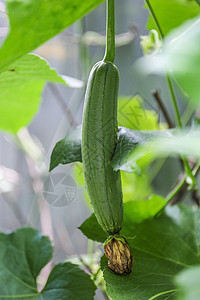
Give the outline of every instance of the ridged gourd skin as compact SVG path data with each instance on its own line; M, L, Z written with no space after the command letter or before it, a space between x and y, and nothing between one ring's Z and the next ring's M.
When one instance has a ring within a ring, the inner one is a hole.
M118 98L119 76L118 70L115 65L109 62L100 61L94 65L90 73L87 86L84 105L82 128L82 155L84 178L86 187L94 212L101 227L109 234L119 233L122 226L123 218L123 207L120 171L114 171L111 165L111 161L117 142L117 104Z

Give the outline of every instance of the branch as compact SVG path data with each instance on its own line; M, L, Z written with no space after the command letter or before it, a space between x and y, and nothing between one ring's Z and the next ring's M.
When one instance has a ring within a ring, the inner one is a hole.
M152 92L151 92L157 103L159 107L163 113L164 116L167 123L169 127L170 128L174 128L173 122L172 122L170 117L165 106L164 105L164 104L161 98L160 99L160 95L158 91L156 90L152 90Z

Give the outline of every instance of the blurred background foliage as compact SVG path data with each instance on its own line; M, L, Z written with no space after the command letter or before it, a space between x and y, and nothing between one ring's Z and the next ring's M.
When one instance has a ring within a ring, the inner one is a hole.
M44 235L49 235L55 247L54 254L55 262L76 256L75 260L83 254L87 254L86 260L88 264L93 251L103 252L92 242L87 240L77 228L90 214L90 204L84 187L82 165L78 163L73 165L57 167L51 174L63 174L68 176L68 190L76 190L75 196L71 202L63 207L55 207L45 198L44 189L44 184L49 177L48 171L50 156L55 143L81 123L85 89L88 75L92 66L103 57L105 40L105 2L95 10L38 48L33 52L43 57L61 74L80 79L86 84L81 88L75 89L53 83L48 83L44 90L39 110L27 128L23 128L14 136L1 131L0 136L0 231L10 231L23 226L30 226L40 229ZM152 75L148 77L142 74L133 66L135 61L143 55L140 43L140 36L149 33L146 28L147 20L149 29L155 26L148 19L148 12L144 7L144 2L139 0L128 0L124 1L116 0L116 56L115 63L119 69L120 75L118 118L119 125L138 130L150 130L165 129L169 127L152 92L157 90L174 124L174 121L169 92L164 77ZM121 172L124 201L138 201L148 199L152 193L165 196L177 178L182 168L179 160L170 158L166 163L166 159L159 159L150 166L141 175ZM162 20L165 35L173 26L179 25L187 18L195 16L194 2L188 11L187 4L184 9L187 13L184 18L170 19L177 22L175 25L170 22L163 17L163 13L167 8L167 0L161 6L154 0L153 5L159 7L159 14ZM5 39L9 25L4 1L0 1L0 44ZM182 101L184 97L177 86L175 90L179 103L179 107L185 123L189 122L193 110ZM96 299L102 299L101 293L97 294ZM179 10L179 1L174 1ZM54 181L53 192L55 188L59 189ZM170 25L170 28L165 27L167 21Z

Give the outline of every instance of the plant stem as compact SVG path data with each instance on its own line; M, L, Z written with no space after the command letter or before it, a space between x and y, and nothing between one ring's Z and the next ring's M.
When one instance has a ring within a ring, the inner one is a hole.
M152 90L152 92L151 92L157 103L162 112L169 127L169 128L173 128L174 126L169 115L163 102L160 96L158 91L156 90Z
M166 198L166 203L168 204L174 197L184 185L186 181L186 174L180 181L168 195Z
M113 63L115 58L115 0L107 0L107 32L106 37L107 41L106 42L106 46L105 55L103 60L107 62L108 61Z
M171 96L173 106L175 114L177 126L180 128L182 128L183 127L181 121L181 119L178 107L177 102L174 91L173 89L171 80L168 74L167 73L166 78ZM187 174L186 179L187 183L192 187L196 184L196 180L192 173L191 169L187 160L184 156L181 156L181 157L183 161L186 174ZM161 27L151 4L149 0L145 0L148 7L150 11L155 22L159 32L162 39L162 40L164 39L164 35L162 31Z
M186 183L187 175L185 174L182 178L172 190L168 195L166 198L166 206L169 203L180 190L184 185ZM200 165L199 163L197 163L192 171L191 171L193 176L195 176L197 173L199 169Z
M176 118L176 122L179 128L182 128L181 118L180 115L176 99L175 94L173 89L171 80L168 74L167 73L166 78L168 85L171 96L172 101L175 113Z
M153 7L152 7L150 2L149 0L145 0L146 3L150 11L155 22L159 32L162 39L164 39L164 35L161 28L157 18L154 12Z

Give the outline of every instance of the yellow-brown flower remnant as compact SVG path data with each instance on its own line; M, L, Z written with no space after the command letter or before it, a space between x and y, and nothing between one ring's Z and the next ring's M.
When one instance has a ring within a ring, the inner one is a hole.
M116 238L114 237L108 241L104 246L104 251L106 256L108 260L108 267L117 274L127 274L131 273L131 269L133 265L133 257L130 250L128 243L124 237L122 237Z

